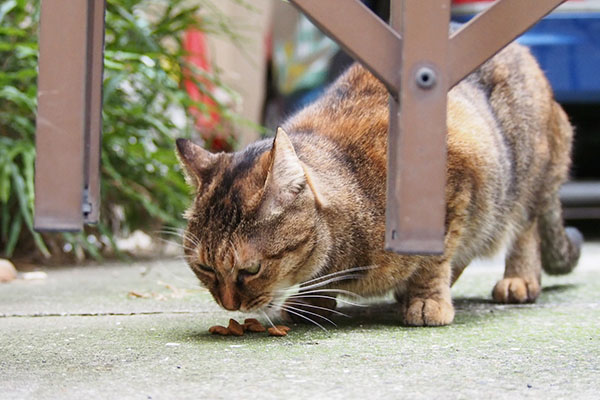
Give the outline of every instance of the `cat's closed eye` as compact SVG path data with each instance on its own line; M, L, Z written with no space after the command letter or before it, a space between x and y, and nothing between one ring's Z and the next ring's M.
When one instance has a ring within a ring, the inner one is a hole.
M241 270L240 272L251 275L255 275L260 271L261 267L261 263L259 262L256 263L249 267Z
M238 271L238 275L237 279L238 283L242 284L246 278L257 275L260 271L262 266L260 262L256 262L256 263L247 268L241 269Z

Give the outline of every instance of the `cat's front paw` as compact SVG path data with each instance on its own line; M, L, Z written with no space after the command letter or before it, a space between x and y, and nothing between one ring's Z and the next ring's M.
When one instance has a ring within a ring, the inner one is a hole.
M448 325L453 321L454 315L454 309L451 303L443 299L423 298L415 297L408 301L404 315L404 324L411 326L437 326Z
M539 282L536 278L529 278L513 277L511 278L505 278L497 282L492 292L493 299L499 303L523 303L534 302L537 298L541 290Z

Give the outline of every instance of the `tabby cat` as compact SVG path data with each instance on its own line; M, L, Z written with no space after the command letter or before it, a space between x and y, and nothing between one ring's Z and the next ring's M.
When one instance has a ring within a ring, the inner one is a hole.
M504 276L491 291L495 301L502 303L531 303L539 296L541 268L552 275L571 272L578 260L583 237L575 228L564 229L558 191L568 174L573 131L564 112L554 100L551 88L528 49L514 43L497 54L448 93L445 250L442 256L407 256L384 251L386 184L386 155L388 120L388 93L382 84L359 64L352 65L317 101L301 110L286 121L273 139L261 140L236 153L212 154L187 139L177 139L177 152L189 181L197 188L194 203L186 214L188 225L184 238L185 255L191 268L221 306L228 310L253 311L270 307L284 297L285 289L299 284L301 295L294 296L281 308L297 317L335 312L336 294L350 292L367 297L394 292L403 310L404 324L415 326L449 325L455 316L449 288L473 258L490 256L504 245L508 246Z

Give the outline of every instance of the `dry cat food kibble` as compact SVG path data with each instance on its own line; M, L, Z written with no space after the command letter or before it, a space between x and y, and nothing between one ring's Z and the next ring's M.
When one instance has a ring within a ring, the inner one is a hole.
M245 319L243 326L245 331L256 333L265 332L266 328L257 320L253 318L247 318L249 319Z
M244 324L239 324L236 320L230 319L228 327L216 325L209 328L209 333L225 336L233 335L234 336L243 336L245 332L260 333L267 331L270 336L286 336L290 328L282 325L278 325L274 327L266 328L257 320L253 318L245 319Z
M288 326L278 325L277 326L268 328L269 335L272 336L286 336L288 331L291 329Z
M255 324L261 325L261 324L257 319L253 318L246 318L244 321L244 325L248 325Z
M235 336L241 336L244 334L244 330L242 326L235 320L230 318L229 322L228 329L230 333L231 334Z
M225 336L229 335L229 331L228 328L221 326L217 325L209 328L209 332L212 334L217 334Z

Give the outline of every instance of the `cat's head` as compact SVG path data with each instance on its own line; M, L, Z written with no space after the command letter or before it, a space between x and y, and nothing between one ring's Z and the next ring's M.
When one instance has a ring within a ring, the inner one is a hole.
M212 154L189 140L177 139L177 152L189 182L196 188L194 203L186 214L188 225L184 238L184 246L187 262L205 287L209 289L217 303L229 310L251 311L269 304L282 289L307 279L313 273L319 258L319 209L321 202L307 166L300 161L288 136L280 128L274 140L258 142L241 152Z

